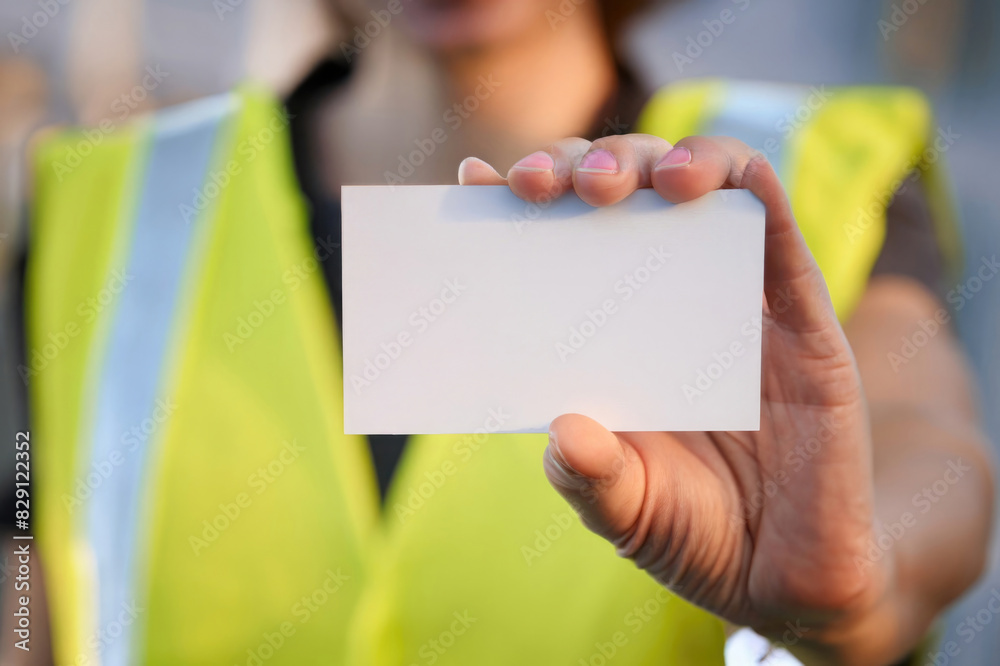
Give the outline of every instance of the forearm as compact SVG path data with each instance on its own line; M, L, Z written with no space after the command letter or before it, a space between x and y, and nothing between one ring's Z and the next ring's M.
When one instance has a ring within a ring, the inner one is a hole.
M893 364L889 355L924 322L941 313L936 300L907 283L888 280L870 290L847 330L861 371L869 405L872 436L876 526L864 554L856 563L860 569L885 578L882 590L868 612L846 627L814 633L813 642L797 650L807 663L889 663L904 656L925 634L936 616L978 578L984 565L992 522L993 478L987 443L979 427L971 379L960 348L945 326L907 364Z
M983 569L992 519L992 475L976 433L952 424L945 424L905 411L896 410L873 414L872 428L875 447L876 526L863 556L856 560L857 567L877 580L884 576L882 590L858 616L807 633L793 650L805 664L890 664L902 658L917 644L943 609L977 579Z
M928 622L976 580L984 567L992 522L993 481L982 435L973 428L917 415L895 414L883 415L873 429L878 442L875 469L877 514L880 524L871 557L876 559L882 554L892 560L894 574L893 583L902 604L919 619Z
M987 553L993 506L993 475L990 447L980 425L973 379L962 350L946 321L916 354L900 364L892 354L901 349L903 340L919 341L915 332L928 329L926 322L943 320L945 312L937 300L911 282L883 281L861 305L869 327L878 327L881 333L853 341L870 406L877 517L882 525L878 537L889 531L890 545L884 535L878 549L891 556L897 588L914 613L934 616L979 577ZM874 305L881 311L877 317L869 315Z

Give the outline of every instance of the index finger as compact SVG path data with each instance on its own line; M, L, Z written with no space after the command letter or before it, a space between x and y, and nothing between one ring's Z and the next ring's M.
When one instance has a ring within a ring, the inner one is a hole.
M776 321L801 331L824 329L836 320L824 278L799 229L783 186L772 166L764 156L737 139L726 137L697 137L684 138L653 169L651 179L653 188L665 199L678 203L692 200L717 189L745 189L750 191L765 205L765 266L764 283L767 302L772 303L791 294L797 306L775 314Z

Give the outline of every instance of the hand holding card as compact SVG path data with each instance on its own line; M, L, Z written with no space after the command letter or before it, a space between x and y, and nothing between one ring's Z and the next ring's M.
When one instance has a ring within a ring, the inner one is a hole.
M822 275L794 219L785 191L769 163L740 141L718 137L689 137L674 147L656 136L628 135L590 142L569 138L529 157L503 178L484 163L467 159L459 175L464 184L505 185L523 201L554 202L521 209L553 216L521 230L585 235L544 249L528 260L544 267L553 255L576 257L563 271L537 272L531 276L567 296L544 302L553 317L542 345L525 341L507 350L510 360L536 353L542 381L572 371L573 362L600 363L606 381L587 384L594 376L582 371L563 387L578 413L563 414L552 422L543 464L550 483L578 510L585 525L671 590L737 624L748 625L778 641L789 617L811 617L809 630L792 649L818 663L888 662L896 643L885 640L884 626L905 609L889 602L893 583L890 558L859 568L875 522L871 427L856 362L838 321ZM667 387L654 381L680 366L713 381L681 412L668 396L687 401L675 375ZM731 322L758 312L764 295L760 326L760 382L743 375L756 360L756 347ZM493 284L515 285L526 273L512 271L487 248L481 249L476 267L496 276ZM645 425L658 412L666 427L639 433L610 430ZM477 210L481 221L501 209L507 188L497 186L497 204ZM534 379L512 360L510 372L529 393ZM558 207L571 192L599 210ZM628 301L614 290L617 279L627 286L630 272L637 289ZM477 342L457 339L440 354L460 353ZM560 229L558 211L577 216L578 227ZM565 364L550 344L561 337L575 353L565 352ZM437 323L443 337L449 315L461 312L457 300ZM702 431L679 431L686 418L706 424ZM744 426L751 397L760 420ZM592 253L594 229L609 230ZM688 328L696 325L703 340L682 337ZM701 235L691 222L695 219L714 232ZM644 381L645 395L632 391L634 381ZM462 386L455 386L452 399L461 404ZM580 387L601 398L586 402ZM642 338L649 327L660 327L651 339ZM476 227L477 222L464 218L457 226ZM349 231L343 249L351 255Z

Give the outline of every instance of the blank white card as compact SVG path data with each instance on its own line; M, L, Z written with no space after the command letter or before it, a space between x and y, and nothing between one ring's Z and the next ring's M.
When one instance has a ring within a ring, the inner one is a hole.
M516 198L507 187L433 186L391 187L343 187L343 320L345 431L350 434L514 432L545 432L553 419L563 413L583 413L615 431L688 430L755 430L759 428L761 325L765 210L751 193L737 190L713 193L693 202L673 206L650 190L640 190L618 205L594 209L571 194L547 204L530 204Z

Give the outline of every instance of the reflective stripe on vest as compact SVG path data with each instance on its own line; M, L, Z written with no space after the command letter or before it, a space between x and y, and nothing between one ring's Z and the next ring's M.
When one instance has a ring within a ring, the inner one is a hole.
M28 282L29 349L43 350L30 373L38 456L40 546L49 577L57 663L104 663L201 664L501 665L529 655L536 663L722 664L723 631L720 621L668 593L585 528L544 479L540 465L545 436L490 434L505 406L483 415L483 429L467 436L419 436L410 442L379 520L377 491L364 439L342 435L342 387L337 335L319 265L339 239L322 239L314 248L291 163L286 121L276 101L254 90L202 104L200 117L168 131L167 118L185 109L167 110L152 123L123 127L75 159L85 135L67 132L43 140L36 156L36 201ZM684 106L660 95L644 118L647 126L667 99L672 118L697 126L706 107ZM797 177L800 152L782 147L782 171ZM122 290L107 289L117 270L134 276ZM804 229L814 252L824 233L811 224ZM833 272L830 291L842 292L848 282Z
M52 587L53 634L58 663L241 663L277 627L297 620L295 606L310 590L343 587L282 651L281 663L306 663L314 654L340 654L363 579L361 552L374 526L374 479L362 463L363 439L343 437L339 413L340 393L336 335L288 154L287 119L269 97L247 92L165 111L146 123L122 127L95 142L94 134L66 133L44 140L37 154L37 187L28 278L30 348L41 349L68 329L68 342L52 354L44 353L25 371L31 386L39 448L40 540Z
M212 99L186 108L180 113L160 115L153 126L141 197L130 239L128 257L100 370L95 398L93 434L89 439L91 468L110 462L114 468L92 491L85 521L86 538L92 546L97 579L102 581L97 618L101 627L123 624L122 635L109 643L103 651L103 663L116 666L131 663L132 624L117 619L136 605L139 598L134 587L137 542L149 439L143 425L164 411L163 418L169 417L169 407L164 410L161 394L168 346L196 230L196 224L177 225L177 213L205 179L223 119L228 116L235 100L227 96ZM117 450L127 440L125 455Z

